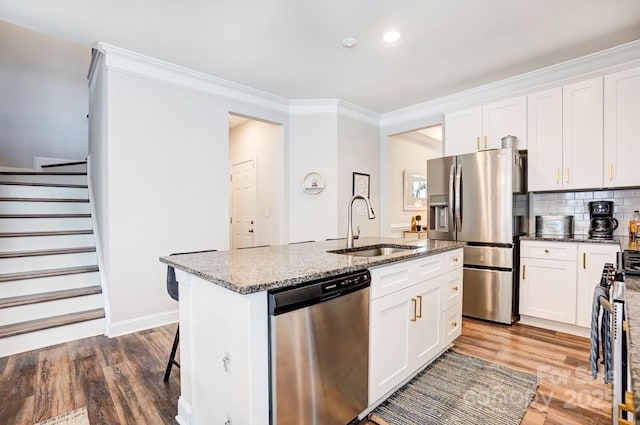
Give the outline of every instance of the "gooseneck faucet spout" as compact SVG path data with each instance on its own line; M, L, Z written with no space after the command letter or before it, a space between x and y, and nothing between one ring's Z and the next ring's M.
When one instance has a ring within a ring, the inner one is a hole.
M375 218L375 214L371 206L369 199L361 195L354 195L351 199L349 203L348 212L348 221L347 226L348 228L346 240L347 242L347 249L353 248L354 242L354 238L352 225L352 221L353 205L355 200L360 199L364 200L367 206L368 210L368 217L370 220Z

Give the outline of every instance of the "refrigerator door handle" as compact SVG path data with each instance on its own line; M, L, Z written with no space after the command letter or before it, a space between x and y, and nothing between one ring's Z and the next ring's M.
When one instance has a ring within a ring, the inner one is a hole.
M455 181L455 214L456 218L457 230L459 233L462 229L462 216L463 212L461 202L461 195L462 173L462 164L458 164L457 167Z
M455 164L452 164L450 168L449 179L449 205L448 209L449 215L449 220L447 228L448 231L451 231L451 227L454 222L454 211L453 213L454 205L454 184Z

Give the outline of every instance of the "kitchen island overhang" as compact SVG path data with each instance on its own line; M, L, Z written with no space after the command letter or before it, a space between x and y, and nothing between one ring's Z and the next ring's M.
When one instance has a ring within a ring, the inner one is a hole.
M245 250L209 252L162 257L160 261L174 267L179 284L181 389L176 420L182 425L199 425L213 423L269 424L270 395L269 380L269 340L267 291L303 285L314 280L444 253L463 247L465 243L446 241L389 239L385 238L362 238L356 241L356 247L384 244L403 244L419 248L371 258L331 253L327 251L345 248L342 240L257 248Z

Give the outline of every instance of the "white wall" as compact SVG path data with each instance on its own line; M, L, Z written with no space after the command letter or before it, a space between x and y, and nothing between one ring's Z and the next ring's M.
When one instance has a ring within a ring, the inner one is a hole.
M365 203L359 199L355 201L353 207L353 223L354 235L358 225L361 230L361 236L378 236L380 232L380 175L379 171L380 157L380 152L378 144L379 136L379 130L377 126L347 117L339 114L338 119L338 183L339 187L337 203L338 237L345 237L347 232L348 205L353 193L353 172L361 173L370 175L370 200L376 216L372 221L368 219Z
M230 159L230 165L249 160L256 159L256 174L257 214L254 220L254 245L275 245L288 242L284 239L281 229L281 218L284 212L284 196L285 186L284 173L285 167L283 126L254 120L250 120L229 131Z
M91 56L90 48L51 37L0 21L0 166L32 168L34 156L85 160L88 148L87 136L88 90L86 75Z
M387 171L387 212L382 233L387 236L402 237L402 230L396 227L403 225L409 228L412 215L420 214L423 218L421 225L427 225L428 213L426 209L422 211L404 211L403 193L404 185L403 174L405 170L422 172L426 176L426 160L442 156L442 142L415 132L410 132L387 137L387 157L384 165Z
M289 125L288 164L289 172L289 242L312 240L320 241L328 238L341 237L338 233L338 225L337 202L338 198L337 133L337 118L335 114L324 114L310 115L296 114L290 116ZM303 177L310 172L319 172L325 179L325 189L318 194L312 195L305 192L302 187Z

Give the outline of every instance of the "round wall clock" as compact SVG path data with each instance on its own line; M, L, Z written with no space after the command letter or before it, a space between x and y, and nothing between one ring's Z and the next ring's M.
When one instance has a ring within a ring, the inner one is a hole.
M306 193L313 194L318 194L324 189L325 183L324 177L320 174L316 172L310 172L304 176L303 181L303 189Z

